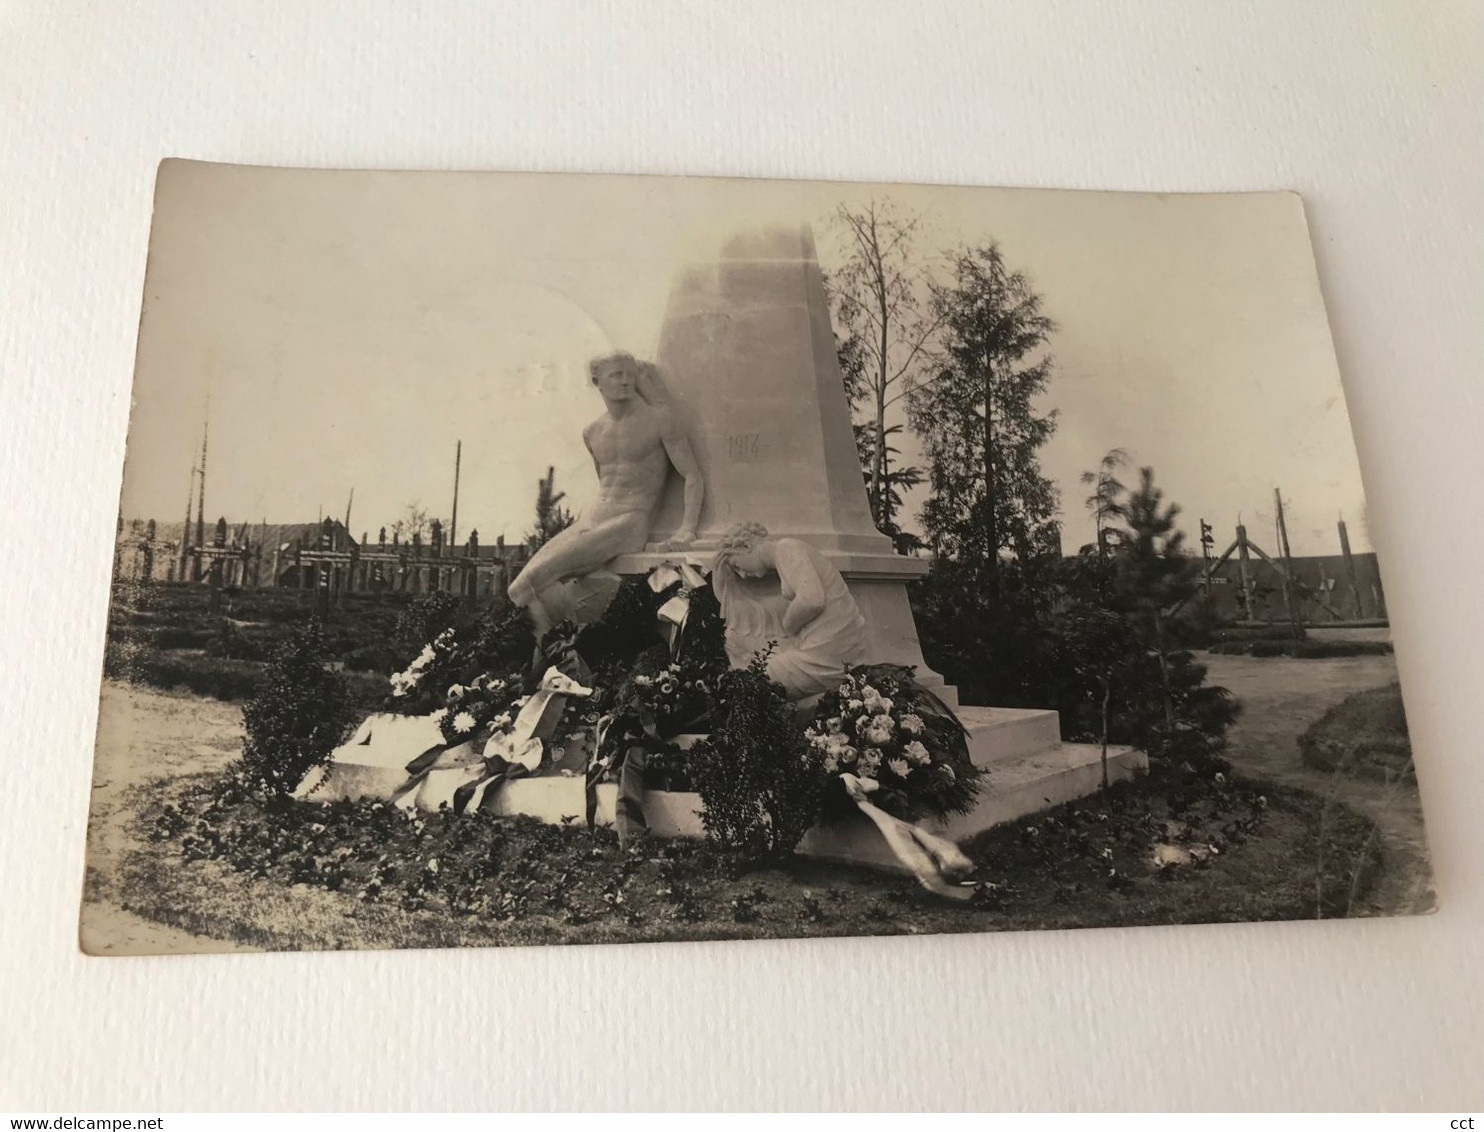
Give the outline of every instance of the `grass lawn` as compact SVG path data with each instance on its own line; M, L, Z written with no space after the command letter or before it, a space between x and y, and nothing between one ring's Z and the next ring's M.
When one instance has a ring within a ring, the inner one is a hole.
M1169 809L1169 791L1152 779L990 831L970 847L981 895L970 907L941 902L904 878L804 861L734 876L702 843L652 843L640 854L622 854L609 831L548 827L527 819L425 815L414 820L373 805L294 805L278 811L212 803L210 787L234 750L235 708L213 701L112 684L105 688L83 936L87 950L142 953L183 950L422 947L974 931L1299 918L1348 914L1372 882L1378 858L1370 821L1307 791L1241 782L1201 784L1177 812Z
M1241 775L1304 790L1331 800L1376 822L1385 864L1377 883L1361 901L1363 914L1420 914L1436 908L1421 800L1416 776L1410 774L1387 781L1383 777L1358 773L1353 758L1334 770L1313 766L1303 758L1304 735L1340 728L1358 735L1374 729L1369 711L1355 715L1353 725L1339 724L1335 709L1359 693L1363 703L1389 699L1387 731L1394 736L1403 716L1394 695L1398 673L1392 656L1363 656L1324 660L1237 657L1206 654L1210 682L1228 687L1244 705L1244 711L1228 734L1224 755ZM1328 714L1330 724L1318 722ZM1390 695L1376 690L1392 688Z

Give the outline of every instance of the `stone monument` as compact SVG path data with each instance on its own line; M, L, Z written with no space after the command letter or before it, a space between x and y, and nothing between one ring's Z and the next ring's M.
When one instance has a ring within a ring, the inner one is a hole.
M956 692L925 664L906 594L905 583L926 573L928 561L900 556L872 521L841 375L826 295L810 229L805 225L764 229L735 236L711 259L682 266L673 285L655 356L676 413L682 416L707 488L697 533L697 550L714 546L728 529L742 521L761 523L773 537L803 540L826 557L844 578L866 623L863 655L870 661L914 666L920 680L956 707ZM682 528L685 516L683 483L673 476L651 526L650 553L621 557L611 568L624 573L638 573L669 556L653 554Z
M1126 779L1147 766L1147 756L1132 748L1063 743L1056 711L958 706L956 692L925 666L905 586L927 572L928 561L898 555L872 522L841 378L823 281L807 226L763 230L734 237L715 258L683 267L672 289L656 357L667 390L663 413L613 407L628 394L622 374L593 372L610 410L608 419L643 426L610 453L612 435L586 437L602 478L605 458L613 465L614 489L633 487L630 463L641 465L637 497L615 490L597 519L620 518L608 527L596 521L557 548L570 556L512 591L520 605L556 584L581 587L679 561L733 571L721 588L773 576L764 604L795 574L843 584L848 593L823 588L805 625L785 625L782 605L772 612L784 636L797 636L786 674L802 697L817 689L809 683L842 660L911 665L919 680L955 709L967 731L971 758L991 774L973 812L922 822L927 831L958 842L997 824L1094 792L1100 785L1105 754L1109 779ZM437 730L427 721L374 715L336 755L323 782L300 787L311 798L396 796L399 804L434 811L478 768L451 761L408 788L406 765L410 748L437 742ZM581 777L548 775L507 781L492 799L492 812L530 814L553 822L578 820L587 808ZM799 845L801 854L897 869L901 864L871 822L862 819L813 828ZM648 828L659 836L703 837L698 794L654 790L643 801ZM614 823L618 787L608 782L597 787L595 821ZM817 557L831 568L799 565ZM817 619L822 641L809 635Z

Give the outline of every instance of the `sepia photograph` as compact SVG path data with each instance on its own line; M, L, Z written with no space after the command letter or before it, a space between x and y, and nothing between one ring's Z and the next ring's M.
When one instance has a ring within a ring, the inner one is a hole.
M955 933L1412 915L1435 909L1428 849L1380 565L1302 201L1295 193L1159 194L611 175L336 171L165 161L158 170L113 559L80 922L89 955L496 946Z

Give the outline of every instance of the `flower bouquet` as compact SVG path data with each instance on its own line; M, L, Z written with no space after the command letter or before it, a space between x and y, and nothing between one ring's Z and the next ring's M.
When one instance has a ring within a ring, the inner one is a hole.
M710 729L718 673L712 665L681 659L653 669L635 672L619 683L608 706L599 753L605 766L616 770L633 747L643 748L647 756L645 779L650 788L683 789L687 784L684 769L685 759L675 741L676 736Z
M445 740L452 745L508 728L528 697L523 694L523 678L517 671L500 678L488 673L481 673L467 684L453 683L445 692L446 705L432 713Z
M826 772L836 777L850 775L873 784L873 801L888 813L908 821L970 811L977 796L982 771L971 763L964 729L944 703L915 680L910 669L891 665L870 665L850 670L836 689L824 695L805 734ZM827 812L845 813L852 807L843 786L827 795Z
M511 672L521 667L531 655L532 637L519 611L485 614L471 623L444 629L429 641L405 669L392 675L386 709L398 714L423 715L451 706L447 692L456 685L469 689L478 679L494 679L493 674ZM516 676L513 682L519 687L522 677ZM531 679L526 679L526 690L531 690ZM503 678L506 683L512 682L508 675Z

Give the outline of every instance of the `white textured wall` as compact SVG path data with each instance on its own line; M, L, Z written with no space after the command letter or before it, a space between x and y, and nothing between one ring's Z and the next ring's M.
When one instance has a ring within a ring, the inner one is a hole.
M1476 706L1481 685L1478 490L1484 248L1479 225L1484 19L1475 3L825 3L547 3L541 4L31 3L0 7L0 677L0 901L1 1105L61 1111L236 1107L677 1106L1484 1107L1484 1005L1478 956L1484 933L1484 862L1476 822L1484 791ZM1306 197L1365 473L1431 826L1442 912L1419 920L872 940L375 954L84 960L74 943L107 578L155 162L166 155L270 164L720 174L1167 190L1298 188Z

